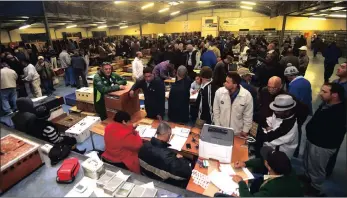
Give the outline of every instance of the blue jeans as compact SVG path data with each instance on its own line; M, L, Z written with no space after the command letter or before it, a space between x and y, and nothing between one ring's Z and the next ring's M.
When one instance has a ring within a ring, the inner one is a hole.
M42 80L42 83L44 88L46 92L46 94L50 94L53 93L54 90L52 89L54 89L53 84L53 80L51 79L44 79L46 80Z
M76 83L76 82L73 69L70 65L69 68L68 66L65 70L64 81L65 79L65 85L75 85Z
M9 88L7 89L1 89L1 95L2 109L4 112L5 113L10 113L13 110L15 110L17 109L16 105L17 95L16 88ZM10 109L12 108L12 110Z

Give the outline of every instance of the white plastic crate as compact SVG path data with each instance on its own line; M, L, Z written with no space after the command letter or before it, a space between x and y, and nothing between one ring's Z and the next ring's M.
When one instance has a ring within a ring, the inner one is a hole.
M86 116L86 117L71 127L67 130L65 132L66 135L72 137L76 138L77 142L80 143L84 142L90 135L90 129L95 123L99 123L101 121L100 118L101 117L90 116Z
M81 101L91 103L93 104L94 102L93 87L83 87L77 90L76 91L76 99L77 101Z
M96 180L100 178L100 176L104 173L104 169L103 162L100 160L95 159L91 158L89 158L83 162L82 165L84 172L84 176L86 176Z

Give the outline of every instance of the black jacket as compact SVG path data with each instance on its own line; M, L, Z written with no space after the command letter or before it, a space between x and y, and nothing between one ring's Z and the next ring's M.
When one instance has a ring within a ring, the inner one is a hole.
M327 108L323 108L323 104L319 107L307 125L306 128L307 139L313 144L319 147L331 149L339 148L344 138L346 131L346 106L344 103L340 103Z
M84 59L80 56L72 56L71 59L71 64L74 69L80 69L85 70L86 68L86 63Z
M172 150L167 148L171 145L153 137L150 141L145 143L140 149L138 155L140 162L141 173L146 176L157 180L163 181L169 184L185 188L187 184L192 173L192 169L188 160L184 158L177 158L176 153Z
M192 51L191 58L191 63L190 67L191 66L194 68L196 64L197 60L196 59L196 55L198 51L197 50L193 50L195 51ZM185 52L185 66L189 67L187 66L189 66L188 64L189 56L189 52L187 52L189 51Z
M145 108L147 115L148 118L151 118L156 119L158 114L159 115L163 118L165 114L165 86L164 82L160 79L156 77L150 82L148 88L146 81L142 78L136 81L136 82L131 89L132 90L136 90L140 88L141 88L144 94L145 100Z
M199 110L200 104L201 99L202 101L202 106L201 110L202 110L200 117L199 117L200 119L205 121L207 125L208 124L211 124L213 120L212 116L210 112L213 111L213 106L214 101L215 93L219 87L212 82L211 83L203 88L200 89L199 92L196 102L196 104ZM210 98L209 96L209 88L210 89ZM210 109L210 105L211 107L212 109Z
M168 116L171 121L175 122L184 123L189 121L189 111L190 93L190 89L191 83L190 79L186 77L186 78L180 80L175 82L176 83L172 84L168 101Z

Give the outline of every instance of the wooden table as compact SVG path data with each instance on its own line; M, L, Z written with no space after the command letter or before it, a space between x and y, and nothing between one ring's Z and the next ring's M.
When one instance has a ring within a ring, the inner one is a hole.
M174 78L170 78L172 79L167 79L163 81L166 83L170 83L168 84L175 83L176 79Z
M245 140L235 136L234 139L234 144L232 154L232 160L231 164L237 161L247 161L248 159L248 149L249 148L241 146L245 143ZM191 177L187 186L186 189L197 193L212 197L215 193L219 191L219 190L216 186L211 183L207 189L204 189L200 186L194 183L192 177ZM194 170L196 170L202 173L207 175L219 167L219 163L213 160L209 160L209 166L208 168L204 168L200 167L198 163L195 164ZM235 170L236 174L238 174L238 170Z

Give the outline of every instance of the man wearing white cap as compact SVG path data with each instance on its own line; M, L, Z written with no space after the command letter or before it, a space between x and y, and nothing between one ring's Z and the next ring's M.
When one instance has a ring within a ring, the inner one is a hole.
M255 74L250 72L250 70L248 68L244 67L240 67L237 71L237 73L242 77L240 85L251 93L253 100L253 110L254 108L254 111L257 106L256 104L257 100L257 91L251 84L250 86L251 79L252 81L252 76L256 75Z
M309 63L309 57L307 55L307 47L305 46L303 46L299 48L300 52L299 50L299 69L300 75L305 76L306 71Z
M298 128L297 119L295 113L293 110L296 105L295 101L290 95L284 94L279 94L275 99L269 106L272 111L274 112L272 116L267 118L266 119L267 126L260 126L264 128L263 129L261 137L263 142L264 142L264 146L269 146L274 149L279 150L285 153L290 158L292 157L296 148L298 144Z
M38 61L35 67L40 76L41 81L45 90L47 95L51 95L55 90L53 84L53 76L55 75L51 65L49 62L45 61L43 56L39 56L38 59Z

